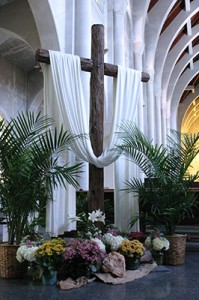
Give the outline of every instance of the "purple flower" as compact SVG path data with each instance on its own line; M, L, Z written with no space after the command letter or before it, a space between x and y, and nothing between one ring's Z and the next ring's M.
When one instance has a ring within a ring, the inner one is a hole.
M80 261L85 263L88 264L94 263L101 262L105 255L104 251L100 249L100 248L96 242L91 240L83 239L75 239L68 242L64 253L64 259L70 263L74 261Z

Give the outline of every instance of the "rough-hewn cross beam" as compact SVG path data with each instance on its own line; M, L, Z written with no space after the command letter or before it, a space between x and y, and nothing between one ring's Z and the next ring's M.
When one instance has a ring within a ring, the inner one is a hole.
M43 63L50 64L50 62L49 51L44 49L38 49L36 52L36 60L39 62ZM115 77L117 77L118 67L119 66L107 63L104 63L104 74L108 76ZM81 67L82 71L91 72L93 68L93 61L92 59L80 58L81 63ZM144 72L142 72L142 76L141 81L144 82L148 82L150 78L149 74Z
M92 36L91 59L80 58L81 62L81 69L84 71L91 72L90 87L90 112L89 129L91 142L94 154L98 157L100 156L103 150L103 136L104 128L103 130L104 110L104 74L113 77L117 77L118 67L119 66L106 63L104 63L104 29L103 25L92 25ZM104 212L104 173L103 168L98 168L91 164L89 164L89 193L88 197L89 203L89 211L100 209ZM42 49L38 49L36 53L36 59L38 62L50 64L49 51ZM142 72L142 81L146 83L149 79L149 74Z

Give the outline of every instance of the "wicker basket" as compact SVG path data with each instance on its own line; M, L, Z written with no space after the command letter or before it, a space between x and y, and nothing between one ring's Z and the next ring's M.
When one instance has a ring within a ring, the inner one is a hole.
M16 254L18 247L19 246L14 245L0 244L0 277L3 278L18 278L22 277L24 271L23 268L22 264L19 263L16 258Z
M165 237L169 240L170 244L169 250L166 251L164 257L164 264L171 265L178 265L183 264L185 260L185 256L186 242L187 235L177 234L174 235Z

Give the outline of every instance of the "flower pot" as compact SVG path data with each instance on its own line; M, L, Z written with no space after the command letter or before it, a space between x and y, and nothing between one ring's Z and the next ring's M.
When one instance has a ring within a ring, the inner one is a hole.
M152 257L157 264L158 265L162 265L164 261L164 252L160 250L161 251L152 251Z
M132 257L125 257L126 269L127 270L137 270L139 268L140 264L140 259L139 259Z
M16 253L19 246L16 245L0 244L0 277L3 278L9 278L7 279L16 278L21 278L26 272L26 265L22 264L24 263L19 263L16 258Z
M164 264L173 265L178 265L183 264L185 260L185 256L186 242L187 235L179 234L173 234L175 235L165 237L169 240L170 244L169 250L166 251L164 255Z
M89 266L83 263L79 263L75 264L75 263L70 265L69 270L70 276L74 279L76 279L80 277L84 276L90 279L91 278L93 277L92 271Z
M57 281L57 271L52 271L46 274L47 273L44 273L42 275L42 284L44 285L48 285L53 286L51 285L56 285Z

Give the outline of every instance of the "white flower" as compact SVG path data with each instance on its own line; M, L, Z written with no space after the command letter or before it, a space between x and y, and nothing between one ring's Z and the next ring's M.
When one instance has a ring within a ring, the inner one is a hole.
M168 250L170 245L170 242L164 237L161 238L165 248L165 250Z
M163 236L155 237L154 238L150 236L148 236L145 241L145 245L147 248L152 250L152 249L157 251L161 250L165 250L165 251L169 249L170 244L168 240L164 237Z
M157 237L158 238L154 238L152 242L153 248L155 250L162 250L164 248L164 244L162 240L161 239Z
M24 255L24 259L30 262L35 261L36 258L34 254L38 247L36 246L32 247L28 247L27 250Z
M23 245L19 247L17 251L16 256L17 259L20 263L24 261L24 255L26 251L27 247L26 245Z
M98 220L96 216L95 211L91 212L93 213L88 213L89 215L88 219L92 221L94 224L95 221L99 221Z
M105 225L105 214L103 214L103 212L99 209L97 210L91 212L93 213L88 213L89 215L88 219L92 221L93 223L96 222L103 222Z
M153 245L151 245L152 241L150 236L148 236L145 240L145 245L148 249L149 248Z
M98 219L99 222L103 222L105 225L105 214L103 215L99 218Z
M118 235L117 236L113 236L111 233L108 233L104 234L103 238L104 244L110 246L111 250L113 251L117 251L119 246L122 242L124 239L123 237Z
M16 259L21 263L26 260L30 262L34 261L35 260L34 253L37 248L38 248L37 246L31 247L25 246L27 245L23 245L19 247L16 254Z
M71 223L79 221L82 222L82 219L80 217L76 216L68 216L68 221L69 221L73 222Z
M101 250L105 252L106 251L104 243L99 239L97 238L91 238L91 240L96 242Z

